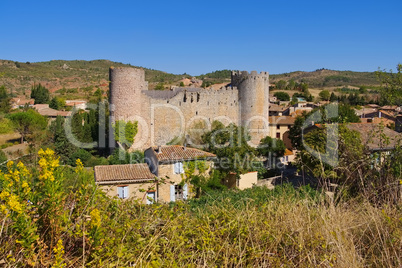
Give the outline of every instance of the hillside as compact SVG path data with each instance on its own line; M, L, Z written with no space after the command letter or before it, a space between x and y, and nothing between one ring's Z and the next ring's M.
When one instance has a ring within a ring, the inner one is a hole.
M105 60L96 60L90 61L76 60L72 61L54 60L46 62L24 63L7 60L0 60L0 85L4 85L15 95L24 95L29 96L31 85L41 83L52 92L65 88L77 93L77 98L84 90L78 89L92 88L94 89L98 87L105 92L108 88L108 69L112 66L118 67L123 66L141 67ZM334 70L321 69L313 72L305 72L299 71L288 73L275 75L271 75L271 83L274 84L280 80L288 81L292 79L298 82L303 82L308 83L310 88L327 88L343 86L379 86L375 72L332 71ZM146 68L142 68L145 70L146 80L150 82L150 88L154 88L159 82L165 85L179 85L183 78L191 78L191 76L186 74L177 75ZM201 75L196 78L202 81L205 88L213 84L230 83L230 70L220 70Z
M81 60L68 61L60 60L56 60L45 62L28 63L30 62L23 63L6 60L0 60L0 85L4 85L13 93L18 95L30 90L33 84L41 83L45 86L52 92L56 91L63 88L68 89L76 89L88 87L99 87L104 90L108 88L108 78L109 74L108 69L112 66L118 67L125 66L132 66L126 64L104 60L85 61ZM177 75L151 69L144 68L147 80L151 83L163 82L168 83L176 82L187 75ZM142 68L137 66L132 67Z

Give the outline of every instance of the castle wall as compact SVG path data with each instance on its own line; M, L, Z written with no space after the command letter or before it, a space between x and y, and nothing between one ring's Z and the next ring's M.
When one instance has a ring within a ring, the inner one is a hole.
M238 94L238 90L229 87L218 90L192 89L180 91L171 98L152 98L145 94L142 97L144 101L142 106L146 107L143 111L143 115L149 123L150 143L147 145L162 145L172 141L176 138L183 138L198 122L202 122L207 129L210 129L211 124L214 120L218 120L226 125L230 123L238 124L239 113ZM187 141L196 145L191 139Z
M145 73L142 69L126 68L110 68L110 92L111 114L114 120L138 121L138 131L132 149L142 149L150 146L163 145L170 142L176 138L183 139L190 129L201 122L204 128L210 130L212 121L217 120L227 125L231 123L247 127L252 137L252 145L257 145L262 138L268 135L268 111L269 89L269 75L265 72L258 74L254 71L249 74L245 72L232 72L232 85L218 90L195 88L178 88L172 91L166 91L148 90L148 85L145 81ZM198 145L194 141L188 140L191 146Z

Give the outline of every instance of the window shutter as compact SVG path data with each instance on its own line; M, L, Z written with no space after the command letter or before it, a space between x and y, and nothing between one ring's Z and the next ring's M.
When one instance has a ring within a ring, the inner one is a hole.
M181 162L179 162L179 173L182 174L184 173L183 163Z
M183 189L183 199L186 200L187 200L188 194L188 185L186 184L184 184Z
M129 188L130 187L126 186L124 188L124 194L125 194L124 198L128 198L129 196Z
M175 185L170 185L170 201L173 202L175 201Z
M180 163L174 163L174 173L177 174L179 173L179 169L178 164Z
M118 193L118 197L120 198L124 198L123 195L123 187L117 187Z

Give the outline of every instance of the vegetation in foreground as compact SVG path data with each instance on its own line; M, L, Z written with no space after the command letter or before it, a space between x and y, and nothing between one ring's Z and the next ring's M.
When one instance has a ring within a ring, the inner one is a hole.
M22 164L8 163L8 172L1 174L0 215L0 260L8 266L36 266L75 267L79 266L100 267L144 266L148 267L207 266L231 267L235 265L250 266L283 266L360 267L364 266L383 267L401 267L402 223L400 207L393 205L374 206L363 199L355 199L334 204L326 200L324 195L308 187L295 189L289 185L280 186L271 191L266 188L255 188L243 191L229 191L209 192L198 199L168 204L141 205L134 200L122 201L116 198L109 198L95 186L92 173L85 170L78 159L75 170L59 166L58 157L50 149L39 151L38 168L27 168Z

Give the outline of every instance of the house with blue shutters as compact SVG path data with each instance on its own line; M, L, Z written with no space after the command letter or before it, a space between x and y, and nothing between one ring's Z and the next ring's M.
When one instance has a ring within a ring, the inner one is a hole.
M145 204L150 204L156 201L163 202L174 202L180 200L185 200L191 197L191 186L188 181L185 170L190 162L203 162L207 168L201 172L208 173L213 166L213 160L216 156L210 153L198 149L175 145L165 145L167 146L151 147L144 152L145 156L145 163L121 165L115 165L95 166L94 170L96 184L100 187L110 196L115 196L124 199L134 198ZM199 174L199 171L195 169L193 174Z

